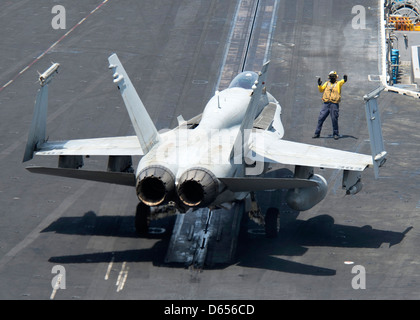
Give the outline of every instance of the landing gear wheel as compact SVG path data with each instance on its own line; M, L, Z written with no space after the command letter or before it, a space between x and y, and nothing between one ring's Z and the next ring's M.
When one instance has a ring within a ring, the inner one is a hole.
M278 223L279 210L276 208L268 208L266 212L265 219L265 229L266 237L271 238L276 238L279 230L279 221Z
M148 235L149 223L150 207L141 202L137 205L137 206L135 218L135 229L137 234L141 236Z

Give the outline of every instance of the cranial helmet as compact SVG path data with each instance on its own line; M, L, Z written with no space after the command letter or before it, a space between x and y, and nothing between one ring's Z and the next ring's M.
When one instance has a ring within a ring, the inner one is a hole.
M337 80L338 76L336 71L331 71L329 74L329 78L331 83L335 83Z
M336 71L331 71L329 74L329 78L333 77L338 78L338 75Z

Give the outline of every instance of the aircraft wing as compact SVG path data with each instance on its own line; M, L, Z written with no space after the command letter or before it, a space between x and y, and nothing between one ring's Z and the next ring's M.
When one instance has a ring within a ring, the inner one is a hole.
M40 155L81 155L98 156L96 155L105 156L123 156L142 155L144 154L142 150L137 136L125 136L123 137L116 137L72 140L52 142L45 142L38 147L35 154Z
M319 167L333 169L339 169L353 171L362 171L369 166L373 166L373 161L371 156L362 154L344 151L323 147L300 143L283 140L278 138L276 134L268 131L256 130L250 142L250 152L254 152L258 155L264 158L266 162L279 163L289 165L296 165L312 167Z

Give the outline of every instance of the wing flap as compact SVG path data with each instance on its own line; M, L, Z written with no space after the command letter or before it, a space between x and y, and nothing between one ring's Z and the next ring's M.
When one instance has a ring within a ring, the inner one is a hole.
M136 182L134 173L113 172L99 171L91 171L75 169L58 168L36 167L27 167L26 169L32 173L42 174L49 175L86 180L115 184L129 186L135 186Z
M319 167L333 169L338 169L356 171L362 171L373 164L372 156L323 147L277 139L279 138L271 132L259 130L253 133L255 136L251 139L250 150L262 157L264 157L266 162L279 163L289 165L297 165L313 167Z
M98 155L103 156L110 156L117 155L121 156L130 155L142 155L144 154L140 146L140 144L136 136L128 136L124 137L111 137L107 138L85 139L51 142L46 142L41 145L36 152L36 155L87 155L94 156Z

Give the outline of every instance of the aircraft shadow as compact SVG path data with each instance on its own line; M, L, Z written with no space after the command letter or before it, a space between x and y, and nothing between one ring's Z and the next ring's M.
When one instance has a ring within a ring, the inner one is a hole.
M385 244L389 244L390 247L401 242L405 236L412 228L411 226L402 232L397 232L374 229L370 226L357 227L335 224L333 218L328 215L322 215L306 220L292 220L282 226L279 233L278 237L274 239L267 239L262 235L248 236L240 241L238 248L238 265L248 267L259 268L292 273L325 276L335 275L335 270L307 265L289 261L274 256L301 256L305 254L309 247L315 246L357 248L378 248Z
M134 228L134 216L97 216L95 212L89 211L81 217L61 217L40 232L53 232L61 234L95 236L108 236L124 238L139 238L139 237ZM158 221L152 221L150 225L152 227L158 227L166 230L163 234L167 236L172 228L175 218L176 217L169 217ZM161 237L161 234L152 235L148 238Z
M379 248L382 244L387 243L392 246L401 242L411 227L402 232L397 232L374 229L370 226L358 227L335 224L334 219L327 215L321 215L304 221L296 219L296 215L288 213L281 217L282 225L278 237L270 239L261 234L242 232L239 238L235 261L222 265L206 266L206 269L222 269L235 264L240 266L270 270L282 272L319 276L334 276L337 272L332 269L308 265L279 258L274 256L301 256L305 254L310 246L346 247L351 248ZM155 266L178 267L187 267L182 264L168 264L164 261L170 240L174 217L156 221L156 228L163 228L167 231L151 237L158 239L153 247L146 249L102 252L52 257L48 261L55 263L67 264L78 263L106 263L111 261L118 262L152 262ZM64 234L137 238L133 225L134 217L109 216L101 217L90 211L82 217L68 217L58 219L41 232L53 232ZM252 222L244 227L249 227Z

